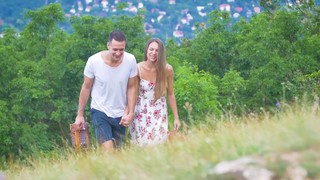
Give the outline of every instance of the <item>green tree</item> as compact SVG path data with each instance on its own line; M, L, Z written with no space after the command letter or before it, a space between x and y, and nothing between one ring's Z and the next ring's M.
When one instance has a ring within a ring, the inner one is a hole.
M108 38L109 33L114 29L114 24L112 20L105 18L91 16L85 15L87 16L76 17L72 17L70 20L74 31L70 39L67 43L68 45L67 49L68 51L68 61L72 61L78 59L85 61L93 54L101 50L106 49L106 45Z
M229 25L230 21L229 14L224 12L213 11L210 15L210 24L206 25L202 25L197 28L199 32L196 37L193 41L189 51L188 57L188 61L194 63L198 65L200 70L204 70L210 72L215 75L222 77L224 73L228 71L232 62L234 58L234 49L233 47L235 42L233 39L233 35L230 29Z
M15 72L14 76L8 81L7 99L8 114L5 116L14 122L10 123L15 127L14 143L16 151L11 152L21 151L27 154L36 151L37 149L47 151L51 149L54 142L54 137L58 137L60 131L53 131L47 134L48 127L54 126L55 122L50 120L51 112L55 109L54 105L56 89L60 89L59 82L64 70L63 65L64 58L62 58L61 54L63 46L62 45L66 36L58 27L58 23L65 17L59 4L51 4L51 5L35 11L31 11L27 12L27 17L29 17L30 21L26 28L21 32L19 37L11 36L12 40L18 41L5 47L13 54L6 54L7 57L18 58L11 63L16 63L11 67L10 71ZM10 72L6 71L3 73L10 76Z
M1 52L0 61L0 84L2 88L0 88L0 106L1 110L0 115L0 145L1 143L0 150L0 156L5 158L9 157L9 153L12 154L17 154L18 150L17 148L19 144L18 142L21 135L21 128L16 120L13 115L11 108L12 101L10 97L10 94L12 90L11 85L11 81L16 78L16 64L18 60L22 59L20 54L16 53L19 48L19 39L17 33L12 29L7 29L5 32L4 37L0 39L0 54Z
M199 71L196 67L190 64L186 64L182 66L175 70L175 92L177 103L178 108L181 119L191 122L195 119L203 119L206 115L211 114L220 115L220 104L218 101L218 77L212 75L208 73L203 71ZM192 103L192 111L188 106ZM194 119L190 118L191 114Z
M30 19L30 22L26 25L25 29L20 33L26 40L24 44L25 48L31 48L26 50L27 54L26 55L35 59L32 60L39 60L43 57L47 57L48 49L52 44L52 40L56 37L53 35L58 35L62 33L58 26L60 22L64 21L64 14L62 9L59 3L55 3L48 6L45 6L37 10L33 11L30 10L26 12L26 18Z
M245 108L244 100L242 95L243 95L246 89L246 80L244 80L244 78L240 76L240 73L234 70L231 70L225 73L223 78L221 78L221 82L219 92L219 96L218 98L222 108L224 111L231 112L238 114L239 114L243 113L246 109Z
M248 90L243 96L247 97L248 103L252 107L260 107L273 106L279 99L288 100L293 98L296 94L292 93L288 90L284 91L283 83L290 82L298 76L314 72L319 67L316 56L309 56L316 53L310 51L310 49L305 47L310 37L310 30L315 28L305 28L310 19L295 10L282 9L274 11L271 13L261 13L255 16L248 22L242 21L236 24L233 29L236 33L237 45L236 43L235 50L237 57L233 65L237 71L239 71L244 78L248 80ZM306 53L300 53L303 51L309 51Z

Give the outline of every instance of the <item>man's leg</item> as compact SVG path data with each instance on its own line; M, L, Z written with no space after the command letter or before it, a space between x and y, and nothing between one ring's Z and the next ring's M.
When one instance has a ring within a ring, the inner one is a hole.
M121 120L121 117L117 118L113 118L111 122L112 122L112 135L114 139L112 140L114 140L114 144L115 148L120 149L122 148L125 142L125 139L126 127L123 127L125 126L119 124Z
M114 149L113 141L111 140L107 141L106 141L101 144L101 145L104 150L110 152L108 151L113 151Z
M112 140L112 128L110 122L109 123L110 118L104 113L100 111L93 109L91 109L91 118L93 127L95 134L95 136L98 142L104 150L109 151L113 151L114 148Z

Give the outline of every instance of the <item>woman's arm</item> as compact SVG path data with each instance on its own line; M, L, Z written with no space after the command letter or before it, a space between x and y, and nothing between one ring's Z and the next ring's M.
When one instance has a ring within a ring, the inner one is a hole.
M169 104L171 108L172 112L174 116L174 130L178 130L180 127L181 126L179 118L178 112L175 95L174 92L174 87L173 89L174 81L174 73L173 68L172 66L168 64L167 67L167 84L168 82L167 91L167 95Z

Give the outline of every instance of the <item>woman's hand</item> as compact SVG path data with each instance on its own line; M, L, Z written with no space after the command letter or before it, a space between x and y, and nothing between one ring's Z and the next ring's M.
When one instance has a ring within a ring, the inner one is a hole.
M174 130L177 131L180 129L181 125L180 120L179 119L175 119L174 122Z

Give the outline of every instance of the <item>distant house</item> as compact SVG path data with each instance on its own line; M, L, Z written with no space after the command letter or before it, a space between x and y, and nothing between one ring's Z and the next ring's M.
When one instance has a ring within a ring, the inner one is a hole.
M74 7L73 5L69 12L72 14L75 14L76 12L76 11Z
M85 12L90 12L92 7L93 6L88 5L87 7L86 5Z
M184 36L183 32L179 30L176 30L173 32L173 36L177 38L180 38Z
M135 6L133 6L132 2L128 2L128 7L123 9L126 11L128 11L133 13L137 13L138 12L138 8Z
M243 8L241 7L235 7L235 11L239 12L239 13L243 11Z
M177 2L174 0L169 0L169 4L175 4Z
M260 7L254 7L254 12L256 13L260 13L261 11Z
M187 20L189 21L193 20L193 16L189 13L187 15Z
M237 12L233 14L232 17L235 18L239 18L241 15Z
M84 10L82 3L80 0L78 0L77 4L78 8L78 12L79 10L80 12Z
M108 7L108 1L106 0L102 0L101 3L101 4L103 8L103 9L107 9Z
M152 25L148 23L144 23L144 32L147 34L155 34L157 30L155 28L154 29Z
M202 10L206 7L202 6L197 6L197 10L199 15L202 16L206 16L207 14L202 12Z
M138 3L138 8L140 9L144 7L143 3L141 2Z
M85 1L87 5L93 2L91 1L93 0L85 0Z
M160 23L161 19L165 16L163 15L159 15L157 18L158 23Z
M231 7L230 6L229 4L221 4L220 6L219 4L219 8L221 11L225 11L230 12Z
M188 24L188 22L186 18L182 18L181 21L182 24Z
M144 33L149 34L155 34L156 33L156 29L152 28L144 31L146 32Z

